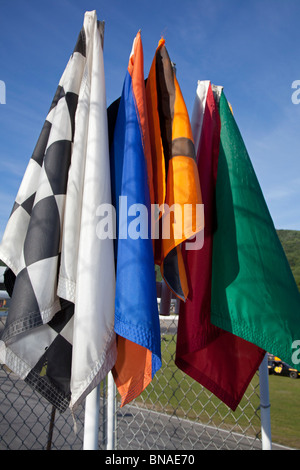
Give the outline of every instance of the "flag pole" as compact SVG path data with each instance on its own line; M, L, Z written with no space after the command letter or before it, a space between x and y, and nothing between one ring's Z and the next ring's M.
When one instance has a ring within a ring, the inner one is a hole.
M109 372L107 379L107 450L115 450L115 398L116 394L114 378L113 377L112 372Z
M269 387L268 368L268 357L267 352L259 368L260 395L261 424L262 444L262 450L272 450L271 428L270 411Z
M96 386L86 398L85 403L85 412L84 429L83 450L98 450L99 419L100 405L100 385Z

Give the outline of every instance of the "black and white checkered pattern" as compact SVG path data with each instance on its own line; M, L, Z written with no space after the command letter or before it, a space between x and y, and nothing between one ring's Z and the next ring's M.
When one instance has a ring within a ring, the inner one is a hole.
M76 111L80 86L86 58L85 28L80 33L77 44L61 79L36 146L27 168L7 225L0 251L0 256L11 268L16 276L9 314L2 338L2 360L61 411L65 411L70 399L70 384L72 353L72 336L74 304L57 297L57 282L60 263L60 256L64 210L69 169L71 160ZM30 350L26 347L30 342Z

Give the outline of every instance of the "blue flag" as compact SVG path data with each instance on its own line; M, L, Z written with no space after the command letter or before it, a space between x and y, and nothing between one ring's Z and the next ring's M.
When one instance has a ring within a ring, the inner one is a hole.
M115 246L116 272L115 331L117 335L117 361L113 370L114 378L121 397L121 407L139 395L151 381L161 364L159 312L158 314L154 258L151 236L151 201L146 152L150 151L145 94L145 87L143 69L143 53L140 32L135 39L125 79L114 130L114 136L111 148L112 188L116 212L116 232L117 238Z

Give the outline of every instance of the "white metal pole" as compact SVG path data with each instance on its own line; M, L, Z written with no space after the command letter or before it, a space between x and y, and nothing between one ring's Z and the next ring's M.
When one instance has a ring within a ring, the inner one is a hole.
M262 450L272 450L271 428L270 409L269 387L268 366L268 357L267 352L259 368L260 394L261 425L262 443Z
M96 386L86 398L85 403L85 412L84 429L83 450L98 450L99 419L100 405L100 385Z
M103 437L102 442L103 448L105 447L106 449L107 441L107 376L102 382L103 386L102 393L102 427Z
M115 402L116 398L116 391L115 384L112 373L110 371L107 378L107 450L115 450L115 412L116 406Z

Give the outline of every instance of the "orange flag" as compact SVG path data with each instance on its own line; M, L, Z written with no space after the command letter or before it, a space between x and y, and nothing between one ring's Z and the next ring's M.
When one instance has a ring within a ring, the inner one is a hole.
M196 162L194 144L190 122L186 107L175 73L174 69L165 46L165 39L160 39L150 70L146 86L146 93L151 145L151 161L153 177L153 193L155 208L153 216L155 222L153 231L155 263L160 265L162 275L168 286L180 299L185 300L188 294L188 287L186 274L181 252L181 244L201 231L204 225L202 214L202 202L199 178Z

